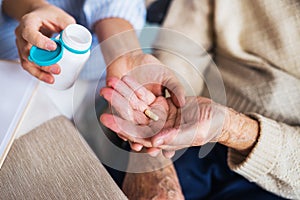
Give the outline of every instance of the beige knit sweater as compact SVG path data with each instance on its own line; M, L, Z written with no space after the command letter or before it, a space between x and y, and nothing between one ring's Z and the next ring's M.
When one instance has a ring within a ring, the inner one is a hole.
M260 124L260 134L257 144L246 158L230 148L228 156L228 165L234 171L242 175L250 181L256 183L265 189L278 195L292 199L300 199L300 2L296 0L217 0L213 1L207 0L173 0L163 26L177 31L192 39L195 43L200 44L207 50L211 52L223 78L226 90L227 105L258 120ZM168 45L168 48L177 53L168 53L157 50L157 54L164 63L176 69L184 83L192 85L192 90L187 87L188 94L195 92L200 95L203 86L203 82L197 72L205 73L208 67L202 64L208 55L203 55L203 50L199 49L192 45L170 36L171 37L163 37L158 41L157 46ZM198 68L192 68L187 60L194 60ZM197 58L203 58L197 65ZM178 58L180 54L187 59Z

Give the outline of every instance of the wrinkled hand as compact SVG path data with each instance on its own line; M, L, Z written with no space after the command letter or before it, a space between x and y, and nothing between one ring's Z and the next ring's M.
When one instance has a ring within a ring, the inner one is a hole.
M147 147L150 154L158 149L162 149L165 156L170 157L174 156L174 151L183 148L193 146L199 146L216 139L222 131L223 123L225 116L225 107L214 103L209 99L201 97L188 97L185 104L182 108L178 108L170 98L165 98L161 96L156 97L148 90L126 75L122 80L113 79L111 84L112 88L105 88L100 91L104 97L112 106L117 111L112 114L103 114L101 117L101 122L122 137ZM149 109L159 116L159 120L155 121L148 119L143 112L145 109Z
M52 74L60 74L60 68L58 65L54 65L46 67L41 67L33 63L28 60L29 51L32 46L33 45L43 49L50 50L56 50L56 43L49 39L53 33L58 33L62 31L66 26L76 22L73 18L62 10L58 8L47 3L45 3L27 14L23 16L18 26L15 31L16 37L16 43L22 67L31 74L41 80L47 83L54 83L54 78Z

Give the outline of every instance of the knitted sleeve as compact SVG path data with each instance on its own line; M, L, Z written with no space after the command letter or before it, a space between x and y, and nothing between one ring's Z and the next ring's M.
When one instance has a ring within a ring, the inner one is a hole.
M274 121L257 114L250 114L250 116L258 120L260 124L260 135L257 143L253 149L248 155L247 157L243 156L233 149L230 149L228 155L228 163L230 168L234 171L242 175L250 181L256 183L267 190L289 199L300 199L300 126L291 126Z
M211 61L211 51L213 38L212 37L212 23L211 19L212 11L211 0L205 0L201 1L195 0L186 1L178 0L173 0L170 5L162 26L164 29L160 31L153 46L155 51L154 52L155 56L159 58L160 61L174 70L181 81L186 91L186 96L195 96L200 95L204 85L202 78Z

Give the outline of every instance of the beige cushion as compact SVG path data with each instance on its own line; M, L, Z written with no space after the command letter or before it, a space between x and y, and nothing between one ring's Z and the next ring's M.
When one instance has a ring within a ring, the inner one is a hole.
M0 172L0 198L3 199L127 199L109 175L105 169L70 121L63 117L56 117L16 140L15 141Z

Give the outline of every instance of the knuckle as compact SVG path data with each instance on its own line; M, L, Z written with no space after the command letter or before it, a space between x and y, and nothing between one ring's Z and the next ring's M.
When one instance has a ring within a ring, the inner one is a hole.
M21 22L27 22L28 18L31 18L29 17L33 14L29 13L24 15L21 17Z
M35 74L33 70L31 70L32 66L29 62L23 61L22 64L23 69L25 70L34 76L35 76Z
M22 64L23 69L25 70L30 74L39 79L40 79L41 74L42 75L40 71L35 69L35 66L30 63L31 62L23 61Z
M21 47L21 52L25 59L27 56L25 55L28 55L30 47L27 45L25 45Z
M17 37L15 40L15 43L18 49L19 49L19 43Z
M20 26L20 25L16 27L14 31L15 35L18 36L20 35L20 28L21 30Z
M27 71L28 71L28 69L29 67L27 62L23 60L22 59L21 64L22 68Z
M39 36L40 35L36 35L32 38L34 42L31 43L33 43L38 47L42 48L44 45L44 43Z
M20 52L20 58L23 60L25 60L29 62L28 60L29 50L27 48L23 47L22 48Z
M22 32L21 30L21 37L25 39L26 40L28 40L28 38L30 35L30 30L28 28L24 28Z
M39 71L35 74L38 75L36 77L41 80L43 80L43 73Z
M51 71L51 67L41 67L41 71L42 70L46 72L50 72Z

